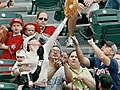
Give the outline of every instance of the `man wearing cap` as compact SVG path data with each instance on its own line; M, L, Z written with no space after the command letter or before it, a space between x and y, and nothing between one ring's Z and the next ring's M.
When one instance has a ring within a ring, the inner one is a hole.
M95 52L95 57L88 57L90 58L84 57L84 56L81 50L78 42L75 36L71 37L75 45L76 50L77 52L78 58L81 63L82 64L83 64L88 67L94 69L95 78L96 82L96 90L99 90L98 85L99 87L99 80L98 76L102 73L104 74L108 74L111 75L111 76L113 80L113 86L111 90L120 90L120 76L118 72L120 71L119 69L120 67L120 61L113 59L113 57L115 54L117 50L117 47L113 42L104 40L102 42L101 40L101 45L102 45L101 49L97 46L93 40L94 39L87 40L88 44L92 47L94 54Z

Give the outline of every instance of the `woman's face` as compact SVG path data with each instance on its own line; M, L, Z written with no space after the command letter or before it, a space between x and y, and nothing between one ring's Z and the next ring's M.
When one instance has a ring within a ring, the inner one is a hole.
M76 66L80 64L78 60L78 58L76 52L77 51L73 51L68 58L68 64L71 66Z
M61 53L59 48L57 47L53 47L50 52L49 55L49 59L54 59L52 60L56 59L59 59L61 57Z
M41 13L40 13L37 19L37 24L40 26L45 27L48 21L48 17L47 13L43 12Z

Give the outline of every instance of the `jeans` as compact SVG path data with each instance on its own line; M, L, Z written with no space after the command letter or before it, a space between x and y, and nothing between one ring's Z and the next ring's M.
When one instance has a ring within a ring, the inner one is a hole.
M25 87L24 86L23 90L46 90L46 87L34 86L32 87L34 88L29 89L31 88Z
M110 9L116 9L120 10L120 0L107 0L105 7L107 10L107 8Z

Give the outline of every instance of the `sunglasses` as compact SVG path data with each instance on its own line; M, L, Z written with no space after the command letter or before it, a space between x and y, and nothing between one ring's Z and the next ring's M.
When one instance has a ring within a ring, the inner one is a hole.
M24 58L24 56L17 56L17 58Z
M37 19L47 21L49 19L45 18L39 18Z

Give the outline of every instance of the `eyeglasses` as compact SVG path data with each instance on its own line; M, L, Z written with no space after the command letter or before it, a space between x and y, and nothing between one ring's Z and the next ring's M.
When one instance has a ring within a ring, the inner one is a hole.
M45 18L39 18L37 19L47 21L49 19Z
M24 58L24 56L15 56L18 58Z

